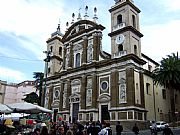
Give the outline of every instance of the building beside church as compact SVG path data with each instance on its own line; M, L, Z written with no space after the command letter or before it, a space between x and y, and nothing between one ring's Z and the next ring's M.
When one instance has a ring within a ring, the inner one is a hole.
M77 21L74 21L75 14L72 15L72 22L66 24L67 28L65 34L62 34L59 25L56 32L52 33L50 38L47 41L47 52L51 53L50 60L46 66L47 75L46 84L46 90L44 94L45 98L44 105L54 111L54 116L53 120L56 121L59 114L65 120L73 122L77 120L83 122L91 120L95 121L100 120L107 120L113 123L120 121L124 124L130 127L137 121L142 128L148 120L163 120L168 121L170 109L170 100L168 96L169 91L159 86L154 86L151 74L153 70L159 64L141 52L141 39L143 35L140 31L139 15L140 11L136 6L132 0L115 0L115 4L109 10L111 17L111 31L108 35L111 40L110 48L111 46L111 52L110 54L102 50L102 34L105 27L98 23L97 10L95 7L93 21L89 19L87 12L88 8L86 5L84 18L79 12ZM179 98L178 100L179 92L175 96L178 104ZM180 106L177 105L177 112Z
M24 102L24 100L23 99L27 96L25 95L29 94L33 92L37 93L39 92L36 92L35 83L36 82L27 80L20 83L7 83L7 81L4 81L0 80L0 103L5 104L17 103Z

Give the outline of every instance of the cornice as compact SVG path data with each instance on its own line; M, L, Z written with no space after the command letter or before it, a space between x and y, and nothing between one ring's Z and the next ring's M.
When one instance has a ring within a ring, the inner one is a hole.
M121 66L123 67L128 65L129 64L133 64L133 62L136 66L140 67L146 63L147 62L142 59L141 59L137 56L133 54L129 54L119 58L112 59L108 59L97 62L93 62L90 64L80 66L82 67L68 69L68 70L58 73L54 76L49 77L48 76L47 81L49 80L64 79L64 77L67 78L75 78L80 75L87 74L97 73L101 71L110 70L116 67L120 67Z
M123 2L123 3L116 6L117 5L114 6L110 9L109 10L110 13L114 11L119 8L124 7L122 6L128 5L132 7L133 9L139 13L141 12L138 7L136 7L133 3L128 0L125 2Z
M143 34L138 31L138 30L131 26L126 26L128 27L125 27L121 29L114 31L108 34L110 37L111 37L118 34L123 32L130 31L139 36L139 37L143 37Z

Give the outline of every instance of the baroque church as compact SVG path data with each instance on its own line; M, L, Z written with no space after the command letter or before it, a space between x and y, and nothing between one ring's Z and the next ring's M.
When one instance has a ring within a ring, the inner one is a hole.
M76 22L74 12L72 15L72 23L66 23L67 28L65 34L61 34L60 25L47 41L47 51L51 60L46 65L46 91L44 91L44 106L53 110L54 114L53 121L57 121L58 117L62 117L64 120L72 122L78 121L85 122L90 120L95 121L99 120L101 121L106 120L112 123L119 121L128 126L132 125L137 121L141 127L145 126L147 121L154 120L167 120L170 109L169 97L167 95L168 91L162 87L154 85L151 75L152 71L159 64L141 52L141 39L144 35L140 32L139 17L140 9L136 6L132 0L115 0L115 2L109 10L111 17L111 30L108 35L111 40L110 48L111 46L111 53L108 53L102 50L103 46L102 38L102 34L105 27L98 23L97 10L95 7L93 20L87 15L88 6L85 7L85 14L82 18L80 12Z

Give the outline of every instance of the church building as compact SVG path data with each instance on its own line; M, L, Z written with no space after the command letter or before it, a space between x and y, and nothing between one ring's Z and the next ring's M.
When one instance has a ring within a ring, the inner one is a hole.
M115 0L115 2L109 10L111 17L106 19L111 19L111 30L108 35L111 40L111 44L108 45L111 49L111 53L108 53L103 50L102 34L105 27L98 23L97 8L94 8L94 14L93 19L88 19L90 18L87 13L88 9L88 6L85 7L85 14L83 18L79 12L76 22L75 19L75 13L72 14L72 23L66 23L67 28L64 35L62 34L59 25L56 32L52 33L50 38L47 41L47 52L50 59L45 66L47 79L45 83L46 87L44 103L44 106L53 110L54 114L53 120L56 121L60 115L66 121L74 122L78 120L81 122L85 122L91 120L95 121L99 120L101 121L105 120L114 123L121 120L121 123L130 127L138 122L141 127L146 126L147 121L154 120L166 120L170 106L170 99L167 95L168 91L162 87L153 85L152 70L159 64L141 52L141 39L143 35L140 30L139 16L140 10L134 3L132 0ZM165 95L163 95L163 89Z

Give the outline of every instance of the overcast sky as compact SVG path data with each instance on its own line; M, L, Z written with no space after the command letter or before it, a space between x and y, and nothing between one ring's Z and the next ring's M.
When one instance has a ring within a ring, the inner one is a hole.
M113 6L115 0L0 0L0 80L18 83L25 80L33 80L33 72L44 72L44 64L43 60L45 56L42 51L46 50L46 41L54 31L55 32L60 19L61 25L61 30L63 34L66 28L65 26L66 22L71 22L72 18L72 13L75 13L76 19L80 8L82 9L80 11L83 17L84 13L84 9L87 4L89 8L88 13L91 19L93 16L93 8L97 6L98 23L100 23L107 28L103 31L103 50L104 50L110 53L110 39L107 35L110 31L110 14L108 10ZM144 36L141 41L142 41L142 52L151 58L158 62L164 57L174 52L180 51L179 35L180 29L180 0L134 0L135 5L141 10L140 17L140 28L141 32Z

